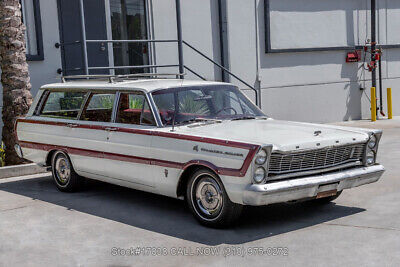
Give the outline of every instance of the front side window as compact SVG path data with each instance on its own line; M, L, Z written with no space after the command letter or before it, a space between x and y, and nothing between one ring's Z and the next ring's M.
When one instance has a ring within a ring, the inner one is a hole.
M82 92L49 92L48 96L40 113L39 116L48 117L70 119L77 119L80 110L84 100L86 93Z
M85 121L106 122L111 122L113 106L114 105L115 93L91 93L87 102L82 112L80 119Z
M261 116L265 116L262 111L246 98L238 88L233 86L206 86L200 87L175 88L157 91L151 94L157 107L164 125L181 124L191 122L198 119L225 119L227 120L232 119L253 118Z
M135 93L121 93L119 103L117 115L116 120L117 123L131 124L140 125L155 125L155 121L151 110L149 106L146 98L144 94L140 92Z

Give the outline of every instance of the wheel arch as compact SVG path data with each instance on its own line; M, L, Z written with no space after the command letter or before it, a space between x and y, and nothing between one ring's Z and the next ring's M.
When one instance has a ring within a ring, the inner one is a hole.
M67 151L63 149L53 149L49 151L46 157L46 162L45 160L46 166L51 166L52 162L51 163L53 155L58 151L60 151L66 154L69 159L71 162L72 164L72 161Z
M202 169L206 169L212 172L216 175L219 176L218 174L219 172L217 167L211 163L206 161L194 160L196 161L191 161L185 164L184 168L183 166L183 171L179 178L177 189L177 197L181 197L185 196L185 195L187 184L192 174L196 172L197 170Z
M46 166L51 166L52 162L51 164L52 158L53 156L56 151L59 151L56 149L52 149L54 150L50 150L47 154L45 162Z

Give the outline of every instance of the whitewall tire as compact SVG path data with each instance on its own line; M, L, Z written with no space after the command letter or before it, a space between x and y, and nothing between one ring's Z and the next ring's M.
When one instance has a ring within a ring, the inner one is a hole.
M219 177L209 170L207 169L199 169L192 175L188 183L186 195L186 200L191 211L196 219L202 224L211 227L227 227L236 222L242 212L242 205L231 202Z

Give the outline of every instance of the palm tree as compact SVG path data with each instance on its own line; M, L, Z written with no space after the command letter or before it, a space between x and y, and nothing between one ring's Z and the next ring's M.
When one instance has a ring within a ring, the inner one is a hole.
M15 141L14 126L17 117L22 116L26 114L32 102L32 97L30 91L31 86L26 58L25 39L25 28L21 18L21 6L19 0L0 0L0 58L1 80L3 91L3 104L2 117L3 123L2 138L6 147L5 151L6 155L6 165L18 164L24 161L17 156L14 150Z

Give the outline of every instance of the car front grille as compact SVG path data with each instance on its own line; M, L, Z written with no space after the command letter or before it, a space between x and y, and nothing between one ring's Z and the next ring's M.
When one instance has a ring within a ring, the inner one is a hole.
M325 148L306 151L289 153L272 153L270 158L269 171L269 175L273 176L295 172L298 172L329 168L352 162L362 161L366 144L356 144L352 145L349 145Z

